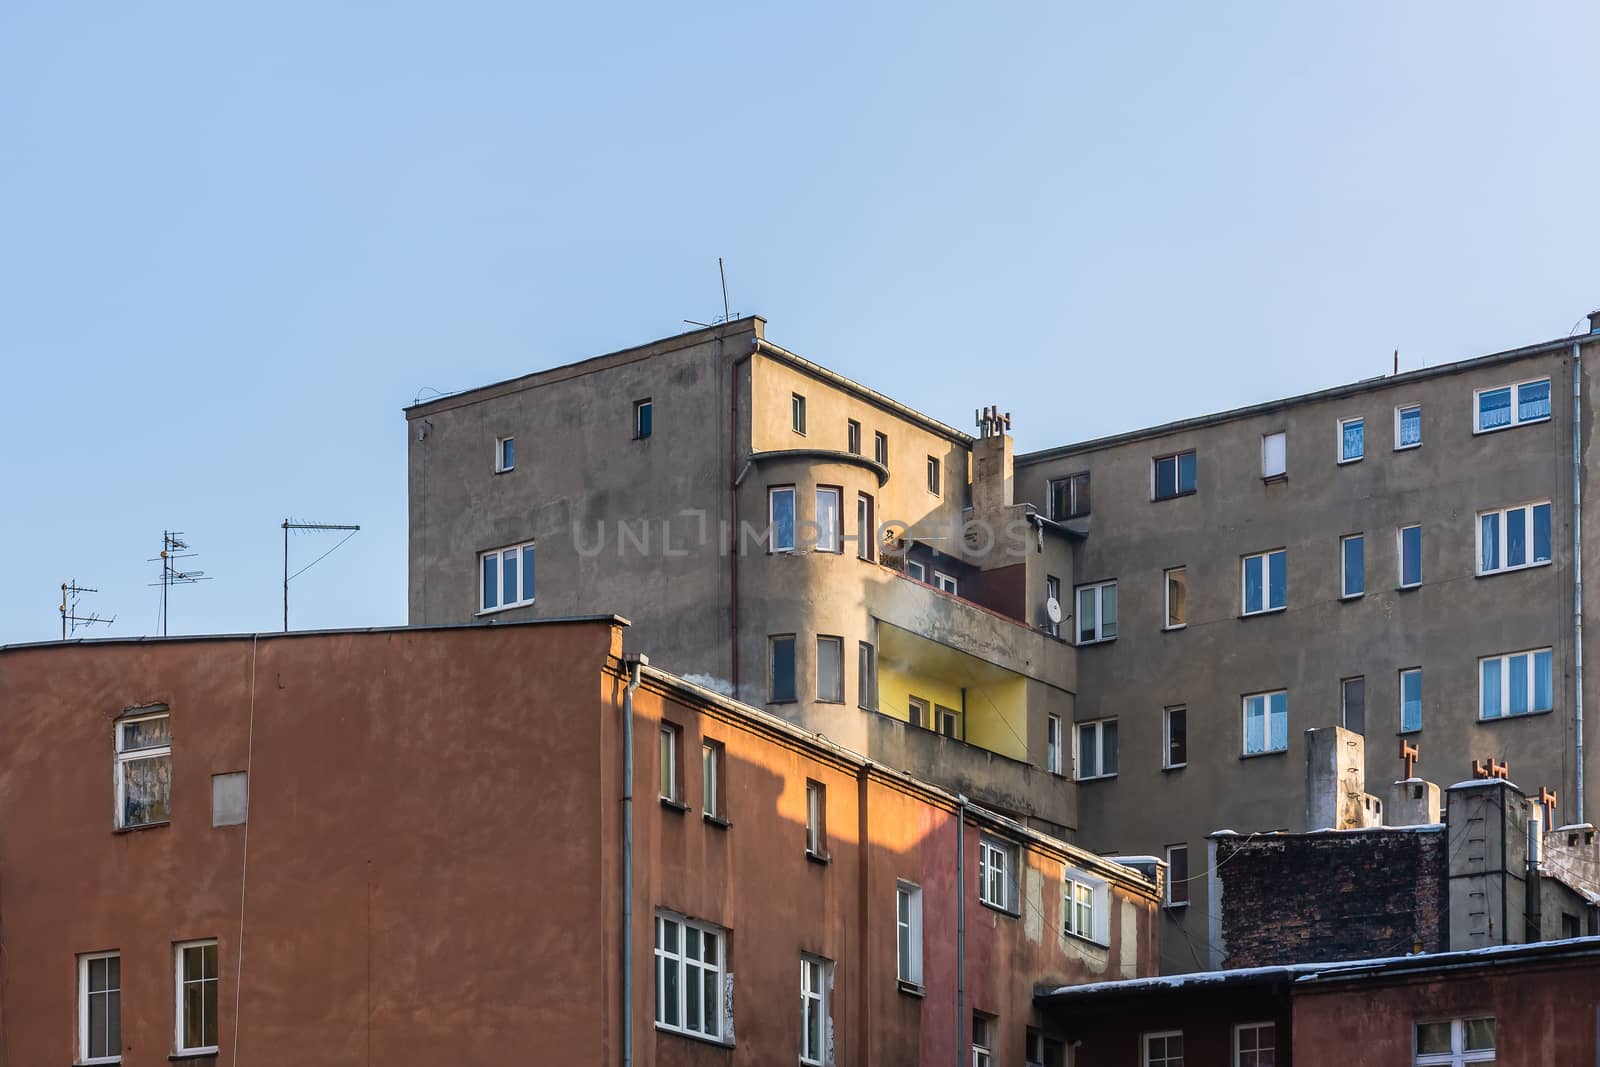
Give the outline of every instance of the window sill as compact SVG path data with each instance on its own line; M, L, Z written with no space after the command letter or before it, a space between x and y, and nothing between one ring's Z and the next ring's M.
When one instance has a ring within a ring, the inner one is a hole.
M1502 567L1491 570L1479 571L1475 576L1479 578L1498 576L1504 574L1544 568L1552 565L1552 560L1541 560L1532 563Z
M535 600L531 599L527 601L510 604L501 605L495 608L483 609L476 612L474 617L483 617L500 613L506 611L531 606L535 603Z
M218 1047L209 1047L211 1048L180 1051L169 1055L168 1060L174 1062L217 1058L219 1051Z
M1190 902L1186 900L1184 901L1167 901L1162 904L1163 908L1170 911L1174 911L1186 909L1190 906Z
M809 849L805 851L805 856L808 862L826 866L831 863L831 855L826 853L819 853Z
M733 1042L720 1038L716 1038L694 1033L665 1025L659 1022L655 1024L656 1032L681 1038L730 1050L735 1047Z
M1079 777L1073 780L1079 782L1095 782L1100 781L1113 780L1119 776L1114 771L1113 773L1103 774L1084 777Z
M497 469L493 472L495 475L499 475L513 472L516 468L512 467L513 468L505 468Z
M770 699L765 703L768 705L781 705L798 704L798 699L792 697L781 699Z
M1288 482L1288 477L1286 473L1282 473L1271 475L1263 475L1261 481L1266 485L1279 484Z
M120 1064L123 1061L121 1056L109 1057L93 1058L86 1060L74 1060L72 1067L104 1067L104 1065Z
M731 829L733 824L727 819L717 815L708 812L703 814L702 818L705 823L723 830L727 830Z
M646 441L650 439L652 435L650 434L635 434L631 439L635 441Z
M1500 426L1474 429L1473 434L1475 436L1493 433L1516 428L1520 426L1532 425L1550 421L1551 415L1542 417L1517 421Z
M1396 445L1393 450L1394 452L1409 451L1418 449L1422 447L1422 442L1416 442L1416 443L1404 445Z
M1076 643L1075 647L1089 647L1089 646L1110 644L1116 640L1116 636L1097 638L1092 640L1080 641Z
M1494 717L1485 717L1481 716L1475 721L1481 724L1489 724L1533 718L1553 714L1554 708L1511 714L1506 714Z
M1072 931L1062 930L1062 935L1070 940L1077 941L1094 947L1103 951L1109 949L1109 945L1098 941L1093 938L1078 934Z
M1401 729L1396 731L1396 736L1401 737L1413 736L1421 733L1423 729L1421 726L1409 729Z
M824 698L818 697L814 702L818 704L842 705L846 702L842 699Z
M1182 492L1163 496L1153 496L1150 502L1157 503L1169 501L1197 495L1197 490L1190 490Z
M1184 763L1165 765L1161 769L1164 773L1167 772L1182 770L1188 765L1185 761Z
M1422 588L1422 583L1418 583L1407 585L1399 585L1395 587L1395 592L1400 593L1412 592Z
M114 827L113 834L129 834L144 831L164 828L171 825L171 820L120 827Z
M1283 748L1253 753L1241 753L1239 759L1244 760L1257 759L1266 757L1287 755L1287 748Z
M1020 912L1014 911L1009 908L980 899L980 905L990 910L1014 919L1018 919L1022 916Z
M663 808L674 811L680 814L686 814L691 810L688 805L674 799L665 797L660 797L660 804Z
M1286 605L1282 606L1269 608L1251 612L1242 612L1237 618L1244 620L1262 616L1273 615L1285 612L1287 609Z
M1358 463L1363 461L1365 455L1344 459L1338 460L1336 465L1341 466L1347 466Z
M1161 628L1162 632L1167 633L1181 631L1187 628L1187 624L1185 623L1165 626Z
M920 999L925 998L926 994L924 987L921 984L902 979L897 981L897 989L900 994Z

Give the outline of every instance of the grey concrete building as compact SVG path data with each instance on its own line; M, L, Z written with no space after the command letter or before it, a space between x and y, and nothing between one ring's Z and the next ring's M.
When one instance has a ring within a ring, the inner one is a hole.
M1367 781L1400 780L1400 741L1420 747L1420 774L1445 782L1469 777L1473 759L1507 760L1517 781L1557 792L1560 822L1584 822L1596 798L1582 747L1583 676L1578 558L1595 567L1594 493L1588 491L1600 312L1593 333L1016 457L1002 424L968 435L766 341L762 319L743 319L409 408L410 620L417 624L614 610L670 669L707 678L816 731L1104 853L1159 855L1172 861L1172 897L1164 919L1164 965L1185 970L1210 957L1205 841L1212 831L1304 830L1305 730L1339 725L1365 734Z

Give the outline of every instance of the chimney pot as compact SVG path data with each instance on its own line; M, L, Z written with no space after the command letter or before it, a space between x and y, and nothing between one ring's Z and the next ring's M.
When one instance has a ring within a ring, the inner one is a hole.
M1600 309L1597 309L1588 314L1588 318L1590 326L1590 334L1600 334Z

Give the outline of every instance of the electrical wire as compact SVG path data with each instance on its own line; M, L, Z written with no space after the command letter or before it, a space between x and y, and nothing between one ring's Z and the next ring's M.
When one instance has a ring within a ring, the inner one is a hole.
M339 542L306 565L289 576L286 581L290 581L309 570L351 539L360 530L351 530Z

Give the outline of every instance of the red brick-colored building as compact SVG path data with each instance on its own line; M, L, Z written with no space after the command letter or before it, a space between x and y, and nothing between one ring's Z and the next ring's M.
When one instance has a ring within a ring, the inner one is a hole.
M1063 1062L1065 1048L1033 1001L1035 988L1154 974L1161 865L1107 861L1021 826L761 712L621 656L623 620L601 617L524 624L56 644L0 648L0 710L9 744L0 766L0 1066L78 1062L345 1065L499 1064L524 1059L585 1064L954 1063L980 1041L994 1063Z

